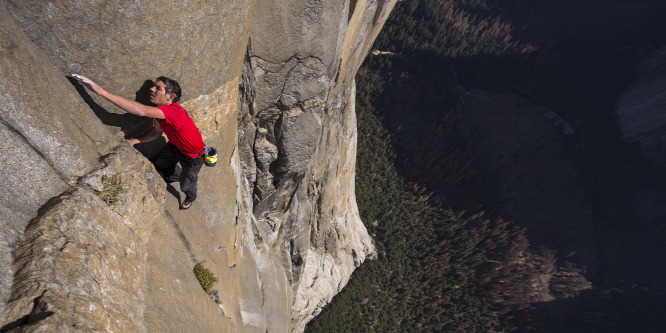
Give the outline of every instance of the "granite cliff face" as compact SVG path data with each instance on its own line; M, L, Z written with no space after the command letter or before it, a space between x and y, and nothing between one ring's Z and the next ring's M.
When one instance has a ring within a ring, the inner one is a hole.
M374 254L373 244L358 216L354 194L355 142L354 75L396 1L272 1L232 0L223 4L204 1L129 2L60 0L48 2L0 0L0 132L2 136L0 219L2 226L0 241L0 314L2 330L150 332L187 331L299 332L346 283L355 267ZM151 122L125 113L96 96L91 96L67 79L72 72L87 75L104 87L131 99L142 100L152 78L163 75L178 79L184 89L183 104L201 129L207 144L218 148L218 167L204 169L200 177L200 198L189 211L179 211L177 189L165 184L147 159L164 141L129 148L121 138L135 136L148 128ZM204 293L191 271L195 263L204 260L219 280L215 287L221 304L217 304ZM97 195L104 190L103 176L121 181L125 189L116 204L107 204Z

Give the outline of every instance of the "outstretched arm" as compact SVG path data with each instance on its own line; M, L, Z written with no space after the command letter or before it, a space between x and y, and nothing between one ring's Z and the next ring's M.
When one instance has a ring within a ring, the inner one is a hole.
M72 76L88 89L105 98L127 112L135 115L161 119L165 119L163 112L158 108L144 105L108 91L99 86L91 80L84 76L76 74L72 74Z
M160 137L162 137L161 136L163 132L160 125L158 124L160 123L155 120L153 120L154 123L152 128L148 131L143 134L139 135L138 137L127 140L128 143L132 146L133 146L138 143L140 143L152 141Z

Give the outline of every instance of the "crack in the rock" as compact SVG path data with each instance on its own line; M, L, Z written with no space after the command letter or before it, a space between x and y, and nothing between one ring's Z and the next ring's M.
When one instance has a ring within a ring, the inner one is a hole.
M281 102L286 84L291 76L293 72L299 64L303 65L309 68L311 67L305 64L305 61L309 59L313 59L319 62L322 68L326 69L327 67L323 60L315 56L310 55L302 57L296 56L298 55L293 55L283 62L278 63L274 63L266 60L258 56L254 55L250 55L250 65L253 58L258 59L270 65L274 65L284 67L295 59L296 61L294 64L282 77L286 78L279 83L280 87L280 93L277 97L274 103L275 106L282 111L286 111L290 108ZM269 72L266 67L258 65L257 66L266 72Z
M327 67L326 66L324 62L321 58L311 55L304 56L300 57L297 55L293 55L283 62L277 63L272 62L265 59L259 56L255 55L250 55L250 58L255 58L272 65L283 65L288 63L292 60L294 59L298 60L298 63L301 63L308 59L314 59L320 62L323 67Z
M103 142L89 135L76 121L72 116L71 113L68 113L69 118L70 118L75 125L80 131L81 133L97 145L101 144ZM99 150L98 153L100 153Z
M8 128L11 132L15 134L19 137L41 158L51 167L61 180L70 186L74 186L74 182L57 168L54 162L50 159L37 148L30 140L30 139L17 129L7 122L5 118L0 116L0 122Z
M169 221L176 231L179 238L188 252L191 260L195 264L199 262L196 257L196 255L189 241L180 227L177 221L169 212L165 210L165 213Z

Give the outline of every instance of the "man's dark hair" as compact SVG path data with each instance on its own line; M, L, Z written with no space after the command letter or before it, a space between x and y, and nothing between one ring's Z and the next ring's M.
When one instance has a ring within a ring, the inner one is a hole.
M156 79L156 81L162 81L165 85L165 93L168 94L174 94L175 96L172 102L176 103L180 100L181 94L181 89L177 81L171 79L163 76L161 76Z

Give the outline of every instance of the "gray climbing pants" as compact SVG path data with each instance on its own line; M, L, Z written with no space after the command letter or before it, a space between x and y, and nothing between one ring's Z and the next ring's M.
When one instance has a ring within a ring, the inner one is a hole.
M176 146L168 142L165 147L157 154L153 160L154 167L161 173L168 184L176 181L180 182L181 191L187 195L186 200L193 201L197 199L197 189L198 175L204 163L203 156L192 158L180 152Z

